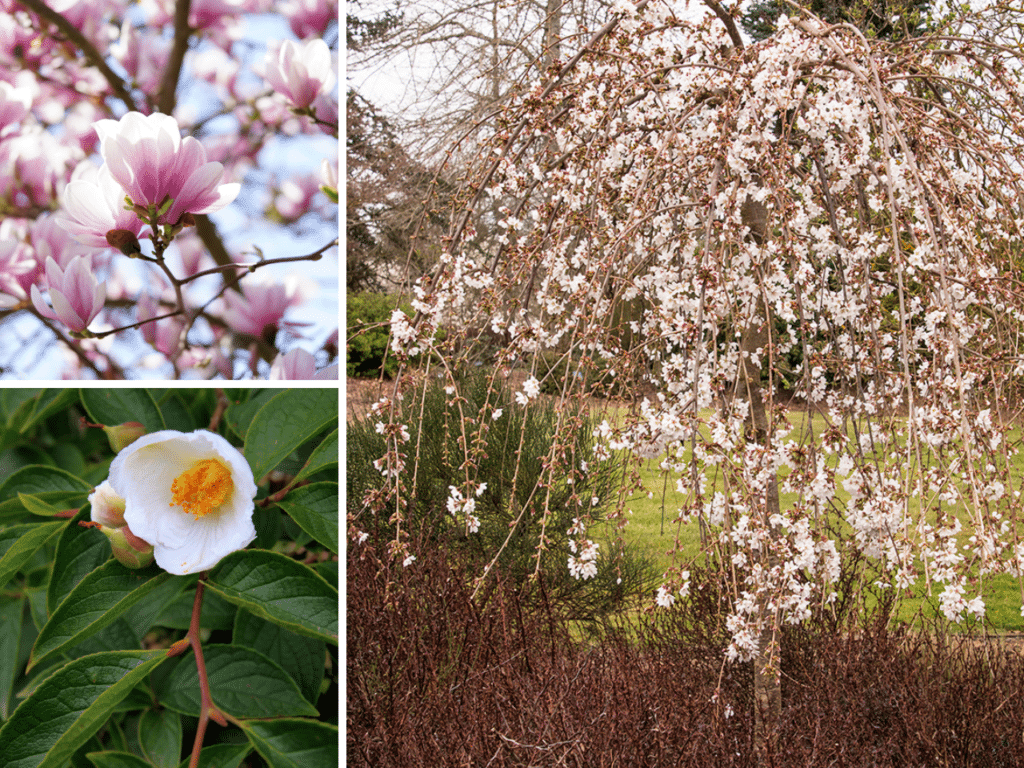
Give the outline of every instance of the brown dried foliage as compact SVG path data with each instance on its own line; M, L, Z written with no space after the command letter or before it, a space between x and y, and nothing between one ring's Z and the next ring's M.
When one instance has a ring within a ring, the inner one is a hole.
M709 583L682 606L629 619L607 629L601 642L577 642L555 605L544 599L542 585L515 585L498 578L485 598L470 601L471 583L439 548L421 553L409 568L377 558L372 548L352 546L348 558L347 765L398 768L457 766L609 766L748 766L754 763L751 665L722 663L726 634L721 625L720 594ZM994 644L893 628L884 619L852 631L833 621L817 620L785 632L782 649L783 705L769 766L1004 766L1024 764L1024 656L1005 652Z

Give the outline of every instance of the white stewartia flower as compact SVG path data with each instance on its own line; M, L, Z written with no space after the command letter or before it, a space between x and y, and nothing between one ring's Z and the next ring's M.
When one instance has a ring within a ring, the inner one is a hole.
M121 451L111 464L109 482L115 492L125 500L124 519L133 534L154 546L157 565L170 573L180 575L207 570L228 554L246 547L257 536L252 520L256 487L251 469L242 454L220 435L203 430L188 433L164 430L143 436Z

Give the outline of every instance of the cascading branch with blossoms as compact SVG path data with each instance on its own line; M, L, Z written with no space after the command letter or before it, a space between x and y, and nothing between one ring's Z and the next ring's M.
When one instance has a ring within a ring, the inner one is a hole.
M337 152L338 118L334 56L324 36L337 38L337 5L330 0L303 2L155 2L138 6L107 0L54 5L32 0L5 0L0 9L0 162L9 171L0 186L0 319L20 333L3 335L1 365L19 373L25 366L24 350L61 357L65 377L266 377L272 364L275 376L336 377L337 338L302 317L318 290L304 268L337 247ZM256 16L276 12L297 39L259 40L266 53L257 59L249 51ZM244 243L214 216L229 210L263 231ZM307 157L323 157L318 170L294 171L271 159L301 147ZM275 263L292 269L287 281L266 277ZM34 336L25 332L30 314L36 318ZM133 269L129 257L146 268Z
M236 765L256 752L270 765L337 765L338 522L338 403L336 388L289 390L6 390L0 393L0 422L8 436L0 485L0 636L5 651L0 664L0 763L6 766L117 765Z
M632 401L600 427L601 446L590 462L625 456L656 462L675 491L678 524L698 526L729 588L727 658L756 661L759 715L778 709L778 631L833 601L844 555L862 555L872 581L901 593L924 592L950 621L985 616L985 591L994 574L1022 575L1020 441L1012 436L1024 368L1019 343L1024 298L1019 277L1024 198L1024 89L1019 48L966 32L1015 18L995 3L982 15L933 20L933 33L894 44L869 39L851 25L830 26L809 15L781 20L775 36L746 46L727 7L708 1L711 12L699 21L679 19L668 4L620 2L613 18L569 63L553 70L497 118L465 195L457 208L437 273L416 286L416 317L393 317L392 349L403 361L436 351L456 397L461 366L478 358L480 341L487 341L496 379L524 369L528 379L517 399L528 408L541 380L561 395L564 429L573 429L572 411L611 382ZM390 450L379 462L385 489L368 502L399 521L392 549L407 560L409 544L402 536L403 494L415 478L417 450L393 423L385 426ZM543 511L544 488L584 471L578 458L556 449L543 458L547 472L535 495ZM664 607L690 593L690 562L680 562L656 596ZM470 442L455 460L472 491L474 460L487 448ZM586 501L581 500L575 546L586 550ZM810 418L794 418L778 394L784 387ZM499 221L475 216L493 201L502 207ZM624 522L631 491L624 487L619 507ZM398 394L376 408L385 417Z

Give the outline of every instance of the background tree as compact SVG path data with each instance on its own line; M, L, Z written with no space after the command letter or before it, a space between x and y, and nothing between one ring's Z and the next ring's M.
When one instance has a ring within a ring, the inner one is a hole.
M896 40L920 34L931 4L929 0L812 0L799 5L829 24L851 23L869 37ZM757 42L775 33L778 17L792 13L793 6L781 0L755 0L744 10L741 22L744 30Z

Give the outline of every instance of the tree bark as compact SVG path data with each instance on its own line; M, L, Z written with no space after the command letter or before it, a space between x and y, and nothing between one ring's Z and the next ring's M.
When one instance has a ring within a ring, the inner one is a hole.
M768 607L763 599L760 606L761 616L769 625L759 634L757 652L754 662L754 702L755 708L754 743L758 766L768 765L770 754L777 753L777 725L781 712L781 679L779 667L777 615L767 616ZM741 338L741 361L737 389L749 404L748 419L749 439L770 450L771 430L761 382L761 372L771 340L772 315L771 306L761 301L761 320L756 319L744 329ZM748 198L741 207L741 222L750 228L749 238L761 246L768 234L766 205ZM763 508L754 512L763 515L762 526L770 531L769 519L781 512L777 474L766 484ZM770 569L776 564L770 552L760 552L758 560L763 568Z

